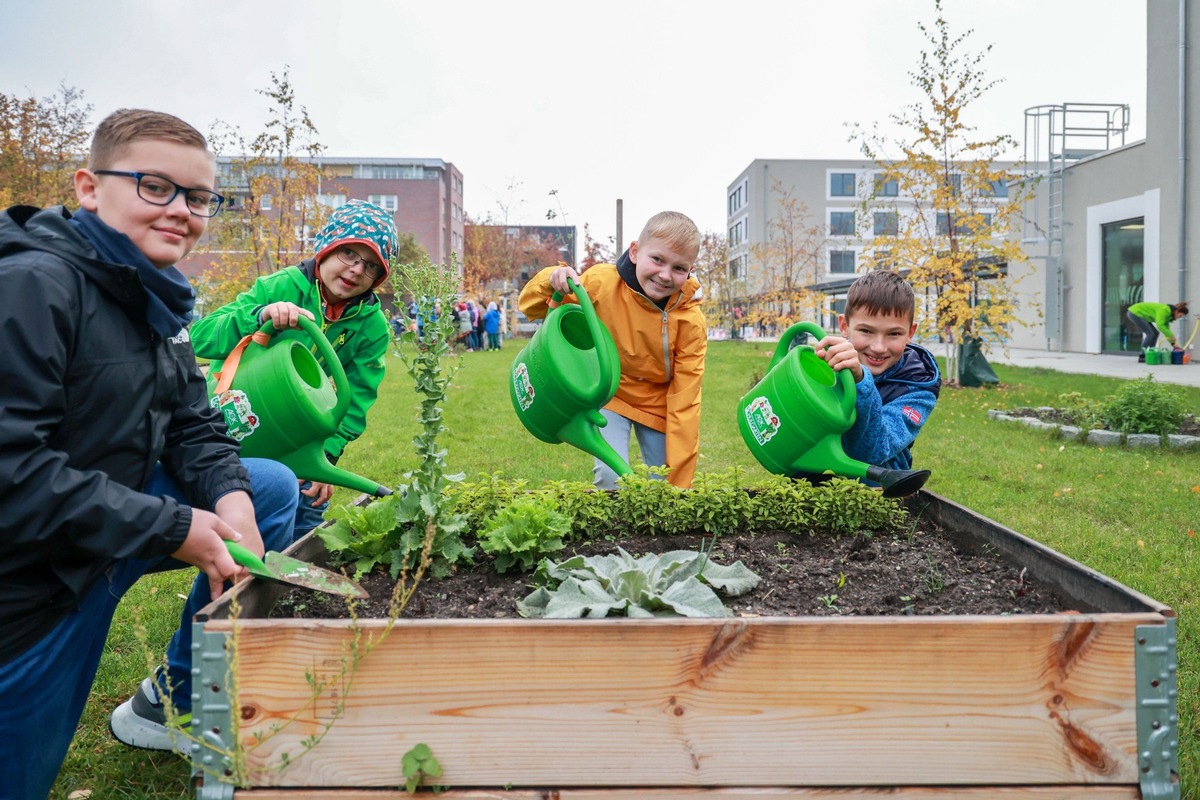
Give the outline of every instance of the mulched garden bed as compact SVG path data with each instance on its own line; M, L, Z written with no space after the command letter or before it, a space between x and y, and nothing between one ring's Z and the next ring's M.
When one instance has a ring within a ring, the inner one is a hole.
M1054 613L1069 610L1052 592L1029 579L1022 568L999 559L960 551L948 537L919 523L915 529L899 534L846 537L834 540L789 534L760 534L751 538L719 537L710 557L724 565L739 560L763 579L753 591L725 602L737 616L933 615L985 615ZM423 581L401 617L405 618L518 618L516 603L535 589L530 573L497 574L486 564L473 570L462 569L446 579ZM633 555L700 549L698 536L634 536L614 542L598 541L569 544L556 560L577 554L615 553L618 544ZM282 598L271 613L272 618L347 618L344 600L295 588ZM360 581L371 597L358 604L358 618L385 617L394 583L387 574L372 573Z

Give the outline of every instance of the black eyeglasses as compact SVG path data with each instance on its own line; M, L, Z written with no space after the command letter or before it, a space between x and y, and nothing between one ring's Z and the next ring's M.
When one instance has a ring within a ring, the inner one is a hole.
M364 273L373 280L376 280L384 274L384 269L382 265L365 259L352 249L343 245L336 250L336 254L341 261L345 264L352 267L362 262Z
M145 201L158 206L168 206L178 195L183 194L189 211L193 216L213 218L219 211L225 199L222 195L205 189L184 187L164 177L148 173L110 170L93 170L96 175L112 175L133 178L137 183L137 195Z

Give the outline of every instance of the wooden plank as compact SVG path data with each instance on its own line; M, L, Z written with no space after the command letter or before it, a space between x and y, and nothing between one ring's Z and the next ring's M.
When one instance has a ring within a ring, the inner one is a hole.
M444 790L437 794L425 789L415 797L442 800L632 800L795 800L979 800L1140 800L1141 792L1134 787L1058 786L1054 787L903 787L876 789L773 788L769 787L725 788L610 789L478 790ZM235 791L234 800L373 800L412 800L413 796L401 790L369 790L257 789Z
M401 786L400 755L420 742L428 745L444 767L444 783L451 786L700 786L1093 785L1137 784L1134 655L1134 626L1164 623L1160 613L989 617L735 619L731 620L405 620L364 661L349 687L340 687L311 706L306 671L323 680L338 676L352 635L347 625L333 621L245 621L238 637L238 703L252 786ZM344 701L344 712L315 750L302 755L301 739L320 733ZM379 631L382 622L363 621L361 632ZM279 769L285 752L293 763Z

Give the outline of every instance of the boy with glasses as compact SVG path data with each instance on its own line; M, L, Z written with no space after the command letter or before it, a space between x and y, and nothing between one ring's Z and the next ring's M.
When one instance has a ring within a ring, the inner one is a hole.
M202 134L180 119L159 112L123 109L108 116L95 130L88 165L73 176L80 210L15 206L0 214L0 277L7 301L0 305L0 632L0 796L41 800L49 793L88 698L117 602L141 575L191 565L201 568L167 655L181 695L190 693L191 616L232 580L246 575L229 556L225 540L238 541L258 554L287 545L297 502L295 475L275 461L241 459L219 413L212 409L187 334L195 293L174 265L190 251L223 201L215 189L215 161Z
M311 348L308 336L298 329L300 314L319 322L344 368L352 393L349 409L336 432L325 441L326 457L335 464L348 443L364 433L368 409L373 405L385 373L386 356L392 338L390 324L374 291L390 275L390 260L399 244L391 213L363 200L353 200L335 210L314 241L315 257L261 278L233 301L193 324L190 337L198 357L214 359L209 368L216 372L243 337L257 331L268 318L283 336L294 337ZM328 484L303 481L294 534L297 539L319 525L334 488Z

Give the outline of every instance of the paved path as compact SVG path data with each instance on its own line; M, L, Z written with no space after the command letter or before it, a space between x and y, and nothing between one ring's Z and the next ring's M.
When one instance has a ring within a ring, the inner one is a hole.
M989 362L995 364L1006 364L1024 367L1040 367L1070 373L1094 374L1103 376L1136 379L1152 374L1156 381L1200 388L1200 363L1193 362L1185 365L1158 365L1150 366L1136 361L1136 356L1130 356L1063 352L1043 350L1009 348L1007 355L997 347L986 355ZM1200 351L1192 351L1193 358L1200 358ZM937 344L933 351L938 354Z

